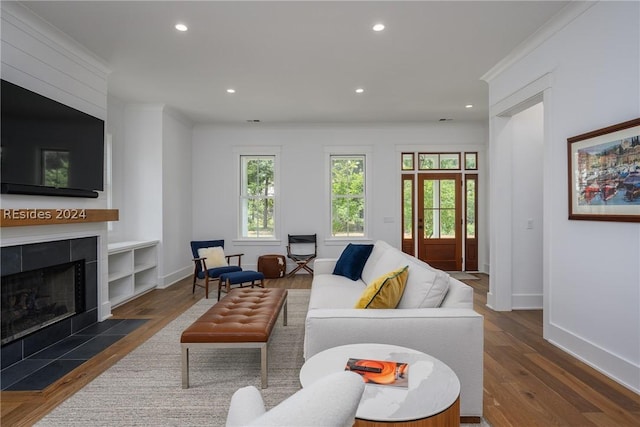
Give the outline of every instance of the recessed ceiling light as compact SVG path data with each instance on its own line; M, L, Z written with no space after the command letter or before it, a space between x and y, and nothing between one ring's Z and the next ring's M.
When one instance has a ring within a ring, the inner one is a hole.
M473 106L472 104L468 104L464 106L466 107L465 108L469 109L474 107Z
M175 29L182 32L186 32L188 29L188 28L185 24L179 23L175 25Z
M372 29L377 32L383 31L385 29L385 25L381 23L380 23L373 25Z
M227 89L226 92L230 94L234 94L236 91L235 89L231 88Z
M364 92L364 89L362 88L358 88L354 91L359 94L360 94Z

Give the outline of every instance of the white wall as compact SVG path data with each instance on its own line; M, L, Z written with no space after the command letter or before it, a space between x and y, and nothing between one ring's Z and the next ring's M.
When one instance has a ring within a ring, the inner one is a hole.
M331 147L364 147L371 150L372 161L370 170L372 211L370 221L372 240L385 240L399 248L400 243L400 152L405 151L478 151L481 161L485 155L487 127L480 123L436 123L420 125L315 125L280 126L264 124L238 127L196 126L193 133L193 238L199 240L214 238L225 238L225 252L244 252L243 264L244 268L255 268L258 255L270 253L285 254L287 234L319 234L319 257L337 257L346 243L333 244L326 240L329 236L329 216L327 195L326 154ZM272 245L251 245L236 240L237 234L237 158L233 147L279 146L281 150L280 161L280 228L278 232L280 240ZM479 266L486 264L484 245L481 241ZM480 215L484 220L486 205L480 193ZM483 188L484 175L480 170L480 192Z
M162 231L162 220L163 210L162 191L163 177L162 172L163 146L162 135L163 105L127 104L124 110L124 139L121 144L124 151L124 157L123 178L125 182L121 218L127 240L160 240Z
M2 41L0 74L3 79L102 119L106 119L107 91L107 76L109 71L105 65L77 43L17 3L2 2L1 33ZM90 236L98 236L99 245L98 250L98 318L102 319L110 315L107 284L107 223L85 223L79 224L36 226L3 228L1 244L6 246ZM105 194L101 192L97 199L0 194L1 208L69 208L102 209L107 207Z
M512 308L517 309L543 308L543 272L542 257L543 235L542 231L543 209L543 104L539 103L532 107L513 116L510 121L512 128L513 159L512 164L512 225Z
M125 160L124 109L125 105L122 101L111 96L108 96L107 107L106 133L111 136L111 208L119 209L120 221L113 222L109 231L109 242L118 242L126 240L126 224L122 219L125 214L123 207L124 189L126 184L124 170Z
M158 240L158 254L157 283L160 288L166 287L187 276L193 271L189 247L192 227L191 168L191 123L178 113L163 105L155 104L132 104L110 97L108 101L108 112L109 116L108 131L113 137L113 206L120 209L120 220L109 234L110 242L144 240Z
M193 269L189 246L192 230L192 217L193 203L191 195L192 178L191 173L191 123L170 109L165 108L163 119L162 200L162 263L161 286L167 286L192 273Z
M599 2L583 6L586 10L549 38L490 78L490 103L494 106L547 73L551 73L550 88L544 93L545 125L544 157L545 161L544 194L544 282L545 338L590 364L630 388L640 392L640 223L568 221L567 138L635 118L640 117L640 35L638 23L640 2ZM492 186L500 185L492 181Z

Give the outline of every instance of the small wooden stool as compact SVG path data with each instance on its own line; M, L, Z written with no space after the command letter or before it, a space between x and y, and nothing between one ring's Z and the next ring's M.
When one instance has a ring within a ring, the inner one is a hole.
M219 276L218 291L218 300L220 300L223 283L225 287L225 292L229 292L232 286L230 285L239 284L242 289L244 283L251 282L251 288L256 286L264 288L264 273L248 270L228 273L224 273ZM256 283L257 280L260 283Z

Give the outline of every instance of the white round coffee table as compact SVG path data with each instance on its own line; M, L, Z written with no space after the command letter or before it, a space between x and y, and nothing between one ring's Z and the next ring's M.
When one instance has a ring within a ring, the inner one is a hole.
M317 353L305 362L300 372L300 383L305 388L317 380L330 374L344 369L349 358L356 358L404 362L409 364L407 388L371 384L367 384L356 414L356 426L376 425L375 422L384 422L386 426L400 425L419 426L460 426L459 404L460 382L452 369L437 359L424 353L409 348L391 345L367 343L339 346Z

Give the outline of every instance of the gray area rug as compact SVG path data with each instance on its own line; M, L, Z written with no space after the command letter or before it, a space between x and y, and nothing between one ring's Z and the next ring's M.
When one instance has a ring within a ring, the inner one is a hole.
M238 388L253 385L260 389L260 354L258 349L190 350L190 389L181 389L181 351L179 343L181 332L216 302L203 299L55 409L40 421L37 426L224 426L231 396ZM267 408L271 408L300 389L298 374L303 362L304 321L308 305L309 290L289 290L288 305L288 326L283 326L281 318L274 330L269 350L268 388L262 391Z

